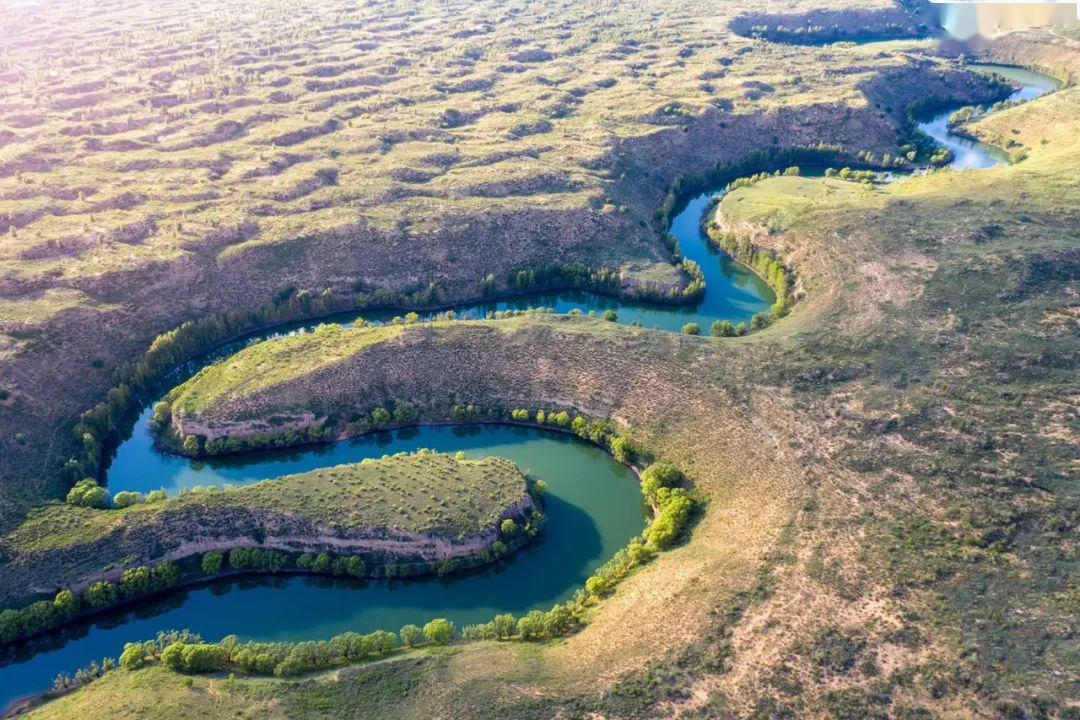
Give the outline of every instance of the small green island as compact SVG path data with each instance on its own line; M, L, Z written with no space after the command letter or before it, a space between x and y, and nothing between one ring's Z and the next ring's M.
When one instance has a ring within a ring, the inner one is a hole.
M545 520L540 508L541 481L531 482L512 461L495 457L476 460L424 450L283 477L241 487L197 488L177 495L118 493L110 504L107 493L89 480L78 485L66 502L46 505L0 541L6 561L0 578L0 643L58 627L67 620L176 586L230 573L303 572L342 576L395 578L433 573L443 575L497 560L524 545L540 531Z

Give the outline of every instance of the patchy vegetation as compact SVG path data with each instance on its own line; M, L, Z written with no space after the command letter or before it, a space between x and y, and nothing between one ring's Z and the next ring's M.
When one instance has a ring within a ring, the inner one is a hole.
M649 450L669 463L643 472L643 487L659 512L649 530L594 574L571 604L459 629L477 642L461 646L445 620L382 634L258 648L171 634L82 674L99 679L36 710L34 717L258 716L321 717L1071 717L1077 672L1078 525L1076 385L1080 98L1074 82L1049 97L970 120L966 132L1010 145L1018 164L977 172L936 171L887 185L840 178L771 177L733 190L718 207L723 224L785 273L800 301L762 332L660 333L589 317L522 316L489 321L412 323L390 328L329 329L250 348L181 387L162 413L198 455L212 442L266 434L252 423L278 420L336 435L421 419L534 422L597 435L615 454ZM8 528L63 517L136 517L187 504L203 515L231 491L102 509L89 483L66 504L57 468L84 449L68 427L115 382L113 368L180 320L274 301L360 287L467 297L521 270L564 260L633 273L669 273L672 251L657 236L676 201L670 197L765 142L781 148L835 147L853 158L927 152L905 137L911 99L981 101L994 87L913 50L787 46L733 37L697 6L647 3L598 12L589 5L450 6L353 8L290 6L294 35L258 34L281 19L273 12L206 17L250 32L250 44L213 44L201 33L146 31L100 49L133 71L99 87L79 72L33 75L9 58L52 46L34 35L3 57L3 162L20 167L0 180L16 229L3 264L3 497ZM1076 33L1022 33L996 42L980 57L1080 74ZM146 131L123 125L124 145L105 138L111 118L74 119L80 100L128 111L128 86ZM237 567L271 569L275 556L210 552L197 558L200 573ZM88 199L72 191L85 176L117 196L127 178L153 198ZM357 564L327 551L304 561L350 573ZM169 569L133 572L131 585L153 587L173 576ZM74 151L62 130L87 121L99 123ZM34 617L70 611L71 596L49 597ZM26 538L47 546L64 533L44 525ZM217 214L243 236L203 231ZM25 518L47 489L58 501ZM751 16L775 14L767 3L738 11ZM72 221L106 231L61 232ZM520 535L500 517L493 533ZM9 76L39 91L15 93Z
M66 606L47 609L38 602L0 624L0 642L53 627L83 610L93 610L225 571L246 572L298 571L350 576L401 577L432 572L444 574L506 555L539 532L544 522L524 476L511 462L498 458L470 461L427 451L302 473L242 487L199 489L173 497L137 498L120 508L102 509L56 504L44 507L2 540L7 561L0 572L0 586L7 606L25 601L28 587L39 587L44 579L62 591ZM504 532L506 522L513 523L514 533Z

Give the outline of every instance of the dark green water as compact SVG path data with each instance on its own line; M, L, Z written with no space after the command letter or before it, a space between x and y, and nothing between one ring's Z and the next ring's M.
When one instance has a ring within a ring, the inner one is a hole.
M183 486L246 482L425 447L447 452L464 451L470 457L504 456L549 485L545 509L549 522L538 540L497 565L450 578L386 582L290 576L227 579L146 601L17 647L0 670L0 708L23 696L48 689L57 673L72 671L104 656L117 657L125 642L149 639L159 630L188 628L213 641L231 633L247 640L299 640L325 638L346 631L396 630L406 623L422 624L435 617L447 617L461 625L486 621L501 611L519 614L567 600L601 564L645 528L646 512L634 473L598 448L569 435L531 428L471 425L416 428L374 435L301 451L280 451L219 463L197 463L155 452L143 427L121 449L110 473L110 490L166 488L172 492Z

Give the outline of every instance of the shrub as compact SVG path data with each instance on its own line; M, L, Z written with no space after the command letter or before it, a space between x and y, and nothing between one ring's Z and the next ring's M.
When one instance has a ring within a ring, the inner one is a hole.
M115 508L120 509L145 502L145 499L141 493L129 491L123 491L116 494L113 499L113 504Z
M407 402L398 402L394 410L393 417L395 422L401 424L415 422L420 416L420 411L414 404Z
M91 478L85 478L77 483L68 493L66 500L69 505L101 509L108 506L108 494L106 490L98 485L96 481Z
M673 490L666 488L661 488L657 493L658 503L661 508L660 513L644 534L647 541L656 547L662 549L670 547L678 537L688 521L693 508L693 502L680 487Z
M525 640L531 640L540 638L545 633L545 613L538 610L533 610L518 620L517 625L518 634Z
M333 566L333 562L331 556L327 553L321 553L316 556L311 566L314 571L320 573L327 573L331 571Z
M417 626L413 624L407 624L401 628L399 634L403 643L407 647L413 647L417 645L423 635L423 631Z
M388 425L392 417L389 411L384 408L380 407L371 412L371 423L374 428L383 428Z
M528 410L520 409L516 409L512 411L511 416L514 421L521 422L529 422L531 415Z
M149 660L146 646L142 643L126 643L119 659L120 667L127 670L133 670L138 669L148 664Z
M512 614L501 614L496 616L492 621L492 625L495 631L496 637L502 639L508 639L513 635L517 625L517 622Z
M425 625L423 629L424 636L429 642L439 645L444 645L452 641L456 633L456 629L454 623L444 618L436 618Z
M183 669L187 672L196 673L214 672L222 669L226 666L228 659L228 654L225 648L217 644L201 643L184 646L182 652Z
M681 331L683 334L690 335L700 335L700 327L698 323L688 323L683 325Z
M736 335L734 325L728 320L718 321L713 322L710 328L710 334L715 337L730 337Z
M23 633L22 613L14 609L6 609L0 613L0 642L6 643L20 637Z
M518 533L518 527L514 519L507 519L503 520L500 526L500 532L503 537L508 538L512 537Z
M167 498L167 494L163 489L159 489L151 492L146 495L145 501L148 503L154 503L163 501Z
M85 599L88 605L96 609L102 608L114 604L118 601L118 593L115 585L106 581L99 581L90 587L85 594Z
M160 658L163 665L174 671L179 671L183 669L184 665L184 650L188 644L181 642L175 642L170 644L162 650Z
M657 494L660 488L670 488L682 482L684 478L683 473L671 463L659 461L648 466L642 473L641 478L642 492L651 502L656 502Z
M617 313L613 310L609 310L604 311L602 317L605 321L614 322L617 320Z

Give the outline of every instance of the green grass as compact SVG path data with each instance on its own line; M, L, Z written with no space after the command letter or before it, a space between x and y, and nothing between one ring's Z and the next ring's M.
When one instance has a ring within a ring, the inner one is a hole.
M173 391L170 396L174 408L192 415L211 407L215 401L238 399L272 389L276 385L303 374L318 372L328 368L376 343L390 342L401 334L403 327L394 325L347 330L336 324L326 324L312 332L289 336L273 342L258 343L208 368Z

